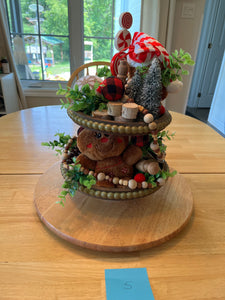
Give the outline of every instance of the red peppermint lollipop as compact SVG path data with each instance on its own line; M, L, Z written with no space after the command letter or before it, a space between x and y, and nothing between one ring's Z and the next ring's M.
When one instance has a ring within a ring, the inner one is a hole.
M118 52L120 53L116 53L113 57L111 61L110 68L111 72L113 76L117 76L118 72L118 67L120 63L121 60L125 60L124 56L125 54L125 52Z
M130 32L125 29L121 30L120 30L117 34L114 41L115 48L120 51L124 49L125 48L129 47L129 46L131 42L131 36Z
M129 29L132 25L133 20L132 16L129 12L125 12L121 14L119 18L119 23L121 27L125 29Z

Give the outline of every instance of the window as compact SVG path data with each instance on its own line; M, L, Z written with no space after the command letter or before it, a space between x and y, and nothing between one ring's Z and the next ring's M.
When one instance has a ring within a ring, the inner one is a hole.
M130 11L133 15L134 19L134 23L130 31L139 31L140 23L141 1L135 1L113 0L26 0L5 0L7 9L11 41L13 51L19 75L21 79L25 80L48 81L67 81L72 71L82 64L88 62L102 60L110 61L114 53L118 51L114 47L114 37L120 28L119 25L119 16L122 11Z

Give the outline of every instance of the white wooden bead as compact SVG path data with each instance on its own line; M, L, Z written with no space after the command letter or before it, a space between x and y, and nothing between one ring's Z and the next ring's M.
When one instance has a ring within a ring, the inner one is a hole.
M136 189L137 187L137 183L134 179L130 179L128 182L128 187L131 189Z
M107 180L109 180L110 176L109 178L109 175L106 175L105 178Z
M165 185L165 179L161 178L158 178L157 181L161 187L162 186Z
M114 177L112 182L114 183L112 184L118 184L119 182L119 178L118 177Z
M123 180L123 186L127 186L128 185L128 181L127 180Z
M142 188L144 188L144 189L148 187L148 183L145 181L143 181L142 184Z
M156 151L160 148L159 147L158 142L157 144L151 143L150 146L151 150Z
M123 180L121 179L119 179L119 185L123 185Z
M105 174L101 172L102 173L98 173L97 178L97 180L102 181L105 179Z
M92 171L89 171L88 175L92 175L93 176L94 175L94 171L90 170Z
M148 124L149 123L153 122L154 118L152 114L149 113L145 115L144 118L144 122Z

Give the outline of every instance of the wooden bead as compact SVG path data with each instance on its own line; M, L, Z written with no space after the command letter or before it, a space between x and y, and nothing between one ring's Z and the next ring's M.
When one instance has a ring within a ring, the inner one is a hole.
M114 198L114 194L112 192L108 192L110 193L107 193L107 198L109 199L113 199Z
M67 153L64 153L62 157L63 160L65 160L69 157Z
M100 196L101 194L101 198L107 198L107 193L103 191L104 192L101 192Z
M165 181L166 183L165 179L161 178L158 178L157 181L159 184L159 186L161 186L165 185Z
M72 144L73 143L73 139L69 139L68 142L68 144Z
M88 169L84 169L83 173L86 175L88 175L89 171Z
M112 181L114 185L115 184L118 184L119 182L119 178L118 177L114 177Z
M138 190L139 189L142 188L142 183L138 182L137 185Z
M150 146L151 150L155 151L159 150L159 146L157 142L157 144L153 143L151 143Z
M139 111L142 112L143 112L144 108L143 106L139 105L138 104Z
M90 170L92 171L89 171L88 175L94 176L94 171Z
M149 113L147 109L144 109L142 112L143 115L145 115Z
M119 179L119 185L123 185L123 179Z
M80 172L83 172L84 171L84 167L81 166L80 168Z
M128 187L131 189L136 189L137 187L137 182L133 179L132 179L128 181Z
M105 180L109 180L110 176L109 178L109 175L106 175L105 178Z
M153 115L149 113L145 115L144 118L144 122L147 123L152 123L154 119Z
M131 127L127 126L125 128L125 132L126 134L130 134L131 132Z
M158 125L154 122L150 123L149 122L149 126L148 124L150 130L156 130L157 126Z
M123 180L123 186L127 186L128 185L128 181L127 180Z
M148 183L145 181L143 181L142 184L142 188L146 189L147 187L148 189Z
M97 178L97 180L102 181L105 179L105 174L101 172L102 173L98 173Z

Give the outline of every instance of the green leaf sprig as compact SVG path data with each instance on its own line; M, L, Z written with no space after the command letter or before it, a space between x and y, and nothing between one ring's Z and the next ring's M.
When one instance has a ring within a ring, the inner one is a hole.
M190 71L183 69L182 65L188 65L192 66L196 63L191 59L191 55L187 52L186 52L182 49L179 50L181 51L176 50L169 56L170 64L169 68L165 59L163 61L163 67L161 75L162 75L162 82L165 87L167 87L171 82L176 80L177 79L181 81L182 79L181 75L188 75Z
M65 146L71 138L71 136L69 135L65 135L65 133L57 133L53 136L58 136L58 140L55 139L55 140L47 142L42 142L41 145L44 146L50 147L53 150L55 150L57 155L62 155ZM71 147L72 148L76 146L76 140L73 140Z
M95 91L96 89L99 85L97 82L92 90L88 84L87 84L83 86L81 90L79 90L78 85L75 85L74 90L67 86L67 89L62 89L61 85L58 91L57 90L57 95L64 95L66 99L64 100L60 99L61 104L62 104L61 108L70 109L74 111L81 111L88 115L91 115L92 111L105 108L108 101L104 97L100 95L100 96L96 95Z
M58 203L63 206L64 206L66 199L67 194L68 194L72 197L73 197L78 189L80 183L89 189L94 185L96 184L96 180L94 176L90 175L86 175L82 172L80 170L81 166L78 161L77 163L75 158L74 156L73 160L75 164L71 165L70 164L70 168L66 174L67 178L63 184L62 187L63 189L58 197L60 198L60 200L56 202Z
M102 77L106 77L104 78L112 76L112 74L110 70L107 66L105 66L101 68L98 68L97 72L97 76Z

